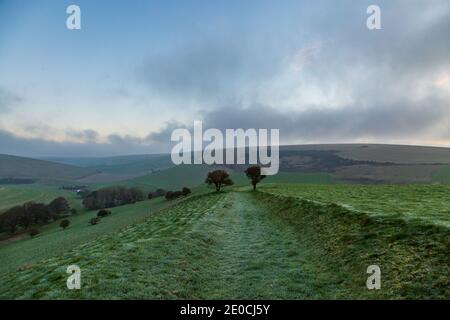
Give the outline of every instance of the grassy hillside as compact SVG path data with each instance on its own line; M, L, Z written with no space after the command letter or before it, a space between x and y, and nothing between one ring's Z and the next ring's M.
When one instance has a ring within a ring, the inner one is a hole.
M450 227L450 186L446 185L349 185L342 184L336 185L277 185L266 185L261 188L265 192L277 195L289 196L312 201L326 205L331 204L336 204L352 210L370 213L371 216L385 216L401 218L406 221L411 221L420 220L428 223Z
M378 144L322 144L318 145L304 145L282 146L280 150L294 150L298 151L307 150L320 150L318 151L334 150L339 156L343 158L361 161L390 162L400 164L435 164L437 163L450 164L450 148L440 147L417 146Z
M151 154L147 155L132 155L124 156L102 157L69 158L59 157L53 157L45 159L51 161L66 164L82 167L87 167L96 169L108 173L124 174L148 172L159 169L168 167L173 165L169 154L156 154L154 155Z
M448 227L432 223L435 219L433 212L421 212L421 206L411 206L412 199L399 197L397 202L390 201L381 215L376 212L365 213L322 201L321 196L331 192L326 186L314 188L318 199L303 200L303 190L290 187L291 196L284 195L283 186L274 184L261 188L259 192L249 192L247 187L237 188L233 191L195 196L180 202L176 206L148 215L146 219L120 231L107 233L83 244L67 248L53 257L38 261L30 261L17 272L0 272L0 298L70 298L93 299L138 298L245 299L257 298L286 299L343 298L449 298L448 261L449 252L448 241L450 235ZM65 288L67 265L78 264L82 271L82 290L71 291ZM369 291L365 286L367 266L378 264L382 271L382 290ZM416 212L411 216L430 215L431 219L406 219L390 211L405 205ZM423 187L429 197L437 199L441 194L441 190ZM103 222L109 224L119 217L125 216L124 212L117 212ZM365 196L375 198L382 196L382 190L374 193L368 190ZM365 191L357 188L347 199L358 199L358 194ZM64 231L55 232L54 239L65 236ZM128 215L139 210L130 206ZM387 187L387 198L394 196ZM38 243L44 248L48 240ZM94 230L101 225L84 229ZM346 189L340 195L346 194L351 189Z
M219 169L226 170L230 175L233 181L237 185L248 184L249 181L243 172L238 172L231 169L218 166L200 165L180 165L155 172L144 176L125 180L118 183L127 186L136 186L146 190L153 190L159 188L163 188L167 190L179 189L185 186L192 188L204 184L208 172ZM263 183L279 182L277 183L313 183L317 184L322 183L334 183L335 181L331 175L327 173L313 173L291 172L280 172L274 176L267 176ZM94 184L95 188L109 184Z
M129 186L136 186L146 190L153 190L158 188L162 188L168 190L180 189L186 186L191 188L203 184L208 172L215 169L215 167L206 165L179 165L144 176L124 181L123 184Z
M54 187L38 185L32 185L30 186L0 186L0 212L1 212L14 206L22 204L29 201L47 203L56 198L62 196L67 199L72 207L78 208L80 205L80 201L74 192L59 189Z
M89 219L96 216L96 211L89 211L81 210L79 214L69 217L71 224L66 230L62 230L59 226L59 221L50 224L40 228L41 234L32 238L25 234L25 239L17 241L4 245L0 244L0 255L2 259L0 266L0 274L18 267L27 265L52 256L64 253L78 245L85 243L98 237L121 229L128 225L141 220L145 217L149 216L161 208L172 205L176 202L166 200L162 198L158 198L151 201L144 201L131 205L127 205L110 209L112 211L112 215L102 220L98 225L92 226L89 223Z
M335 182L375 184L380 183L404 184L409 183L431 183L436 182L450 184L450 177L447 172L450 164L450 148L390 145L362 144L331 144L329 145L315 145L281 146L280 151L280 175L271 178L272 182L315 183L330 183ZM159 155L136 155L98 158L49 158L59 163L9 156L0 156L0 178L16 177L33 178L46 182L54 182L75 181L82 184L102 185L130 180L137 184L152 188L168 186L172 181L178 185L173 176L173 172L183 171L191 185L201 183L200 179L187 172L197 172L204 173L203 168L208 166L186 166L182 169L175 169L168 154ZM242 171L242 168L230 166L228 170ZM166 173L168 182L164 181Z
M433 173L433 181L439 183L446 184L450 184L450 165L448 165L440 168Z
M7 178L31 178L36 180L50 182L54 181L56 182L73 181L94 174L96 170L83 168L52 162L8 155L0 155L0 177Z

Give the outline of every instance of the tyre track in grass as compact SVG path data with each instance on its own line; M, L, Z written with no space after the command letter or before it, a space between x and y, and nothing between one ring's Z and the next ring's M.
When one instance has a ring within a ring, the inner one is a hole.
M212 231L217 239L214 254L211 258L217 261L216 272L209 286L211 291L208 296L212 298L249 299L310 299L322 297L333 290L324 290L328 285L326 279L321 279L311 272L307 262L302 255L301 247L298 242L298 235L283 221L272 214L253 197L252 192L233 192L228 194L223 209L215 213Z

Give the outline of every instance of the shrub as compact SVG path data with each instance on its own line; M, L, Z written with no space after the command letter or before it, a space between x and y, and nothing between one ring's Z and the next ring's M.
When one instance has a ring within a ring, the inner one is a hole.
M174 192L173 193L173 198L175 199L181 197L183 195L181 191L176 191Z
M90 223L91 225L95 225L99 223L100 219L101 218L95 217L90 219Z
M36 228L34 228L29 231L29 235L32 237L40 233L38 229Z
M189 195L191 192L191 190L189 188L185 187L182 189L182 194L185 196Z
M61 221L60 226L61 228L65 229L70 225L70 221L66 219L65 219Z
M101 210L97 213L97 217L101 218L104 217L111 215L112 212L108 210L103 209Z
M70 211L70 212L72 215L76 215L78 213L76 209L72 208Z
M166 200L171 200L175 197L173 197L173 192L171 191L167 191L167 193L165 195Z
M164 189L158 188L153 194L154 197L157 197L164 196L166 192Z

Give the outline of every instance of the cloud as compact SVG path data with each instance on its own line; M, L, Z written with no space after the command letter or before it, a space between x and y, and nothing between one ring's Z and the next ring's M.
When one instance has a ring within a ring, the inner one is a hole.
M258 7L251 16L243 14L243 21L229 18L232 22L211 32L202 30L192 35L188 32L176 41L169 40L146 56L130 84L120 77L120 90L101 98L106 102L120 100L124 110L132 110L131 105L150 105L156 110L163 110L165 121L161 129L139 137L115 133L103 138L100 127L89 130L66 130L65 135L70 142L52 142L42 138L24 139L4 130L0 132L0 152L34 155L111 155L127 153L150 153L170 150L170 134L177 127L191 128L193 120L203 119L205 128L279 128L282 140L289 143L359 141L365 140L380 143L400 140L418 144L430 141L449 141L450 111L449 77L450 73L450 2L446 0L420 0L376 1L381 8L382 30L369 31L366 27L366 8L373 2L368 0L355 1L343 0L337 5L329 1L299 2L298 7L291 3L270 4L266 9ZM10 110L16 101L14 96L0 88L0 112ZM131 124L132 112L123 112L123 117L116 120ZM24 129L36 137L46 136L31 126ZM86 118L98 111L93 108L85 113ZM139 99L134 96L137 91Z
M303 111L282 111L273 107L261 105L246 107L233 106L219 109L204 114L204 121L205 127L219 128L223 130L227 128L265 128L280 129L280 139L286 143L298 142L305 143L323 141L327 142L334 141L351 141L356 137L369 140L378 139L398 140L408 138L417 140L441 136L442 129L446 128L447 120L450 116L450 111L446 100L428 98L424 101L418 101L413 103L406 101L397 101L396 103L379 105L375 104L362 107L353 105L339 109L331 109L309 108Z
M97 131L90 129L86 129L88 130L83 130L79 131L75 130L71 130L67 131L67 137L72 138L81 142L95 142L97 141L99 137L99 133Z
M150 133L145 139L148 143L158 144L162 146L167 146L168 144L171 140L171 135L174 130L180 128L185 128L189 129L191 126L191 124L184 124L180 122L176 121L168 121L161 130L154 132Z
M21 102L23 99L11 92L1 87L0 88L0 113L3 113L10 112L14 106Z
M157 146L152 146L141 143L140 138L123 137L116 135L109 136L108 141L103 143L93 141L77 142L60 142L37 138L32 139L28 138L19 137L10 132L4 130L0 130L0 144L1 148L0 152L6 154L34 157L63 156L67 157L94 156L107 156L133 154L145 154L158 152Z
M138 77L139 82L145 86L151 94L157 95L174 102L174 106L183 107L186 100L213 107L223 102L242 98L259 88L269 79L275 76L285 61L286 43L280 39L260 39L256 40L243 31L238 35L239 41L235 38L229 40L230 36L200 37L195 39L191 39L163 53L148 56L145 63L139 68ZM290 52L294 53L295 48L291 48Z

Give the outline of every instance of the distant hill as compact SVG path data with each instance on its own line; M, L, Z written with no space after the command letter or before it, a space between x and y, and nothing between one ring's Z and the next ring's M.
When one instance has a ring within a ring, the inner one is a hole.
M417 146L370 144L322 144L320 145L293 145L280 147L280 171L293 174L304 173L325 173L330 175L335 182L359 183L381 183L385 184L422 183L450 183L450 148ZM246 166L227 166L235 170L242 171Z
M280 174L267 180L282 182L355 183L382 184L413 183L450 183L450 148L396 145L368 144L324 144L320 145L299 145L281 146L280 151ZM146 187L165 187L169 185L180 186L189 182L190 187L195 181L201 183L204 179L205 172L212 168L205 166L193 165L175 169L169 154L159 154L155 155L135 155L94 158L48 158L52 162L9 156L0 156L0 178L35 178L41 180L75 181L85 184L109 184L128 183L142 185ZM246 178L242 175L246 165L226 165L236 179Z
M8 155L0 155L0 179L32 179L39 182L43 181L48 182L71 182L96 173L96 169L84 168L47 161Z
M342 158L360 161L387 162L399 164L450 164L450 148L442 147L417 146L403 145L375 144L313 144L311 145L299 145L283 146L279 149L283 151L305 151L309 150L322 151L331 151Z

